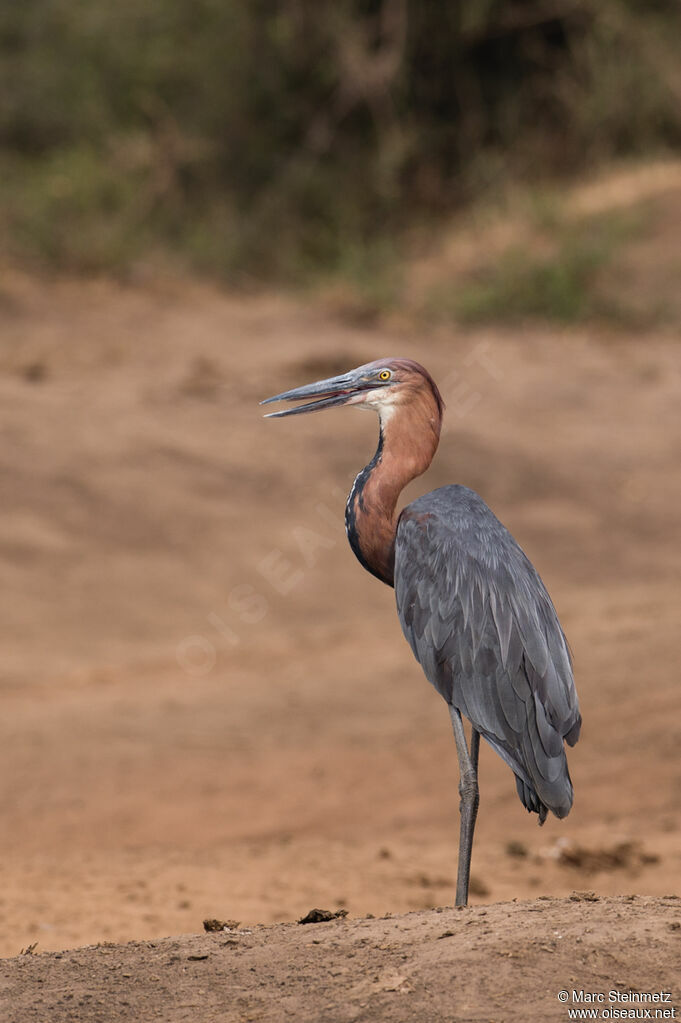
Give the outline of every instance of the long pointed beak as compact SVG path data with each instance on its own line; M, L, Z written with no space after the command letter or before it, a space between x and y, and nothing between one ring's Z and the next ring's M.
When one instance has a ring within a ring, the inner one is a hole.
M351 397L362 390L372 389L375 385L368 381L364 381L354 373L348 373L287 391L264 400L259 404L263 405L279 401L297 401L312 398L318 399L296 407L267 414L265 418L277 418L326 409L346 404Z

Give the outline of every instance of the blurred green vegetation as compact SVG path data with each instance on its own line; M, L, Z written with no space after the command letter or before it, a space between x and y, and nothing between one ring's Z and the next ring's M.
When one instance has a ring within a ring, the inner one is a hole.
M271 279L296 283L329 272L361 279L397 253L404 232L415 224L435 225L451 211L514 180L534 181L561 178L613 157L681 148L681 6L677 0L461 0L452 4L420 0L337 0L332 5L303 0L24 0L0 5L0 250L11 257L77 271L123 270L144 259L164 258L236 281ZM524 307L568 319L583 315L581 275L599 265L603 250L573 238L546 260L515 258L465 299L461 314L475 318L480 308L508 307L510 292L522 291Z
M453 313L455 318L470 322L501 319L518 321L531 318L547 319L569 323L586 319L602 312L594 302L590 287L594 275L607 258L607 250L592 240L579 239L563 245L553 255L545 257L530 256L523 249L511 249L483 282L460 290Z
M601 286L600 271L608 267L626 244L645 235L648 224L638 209L577 217L570 216L558 206L549 213L539 205L526 227L524 243L511 243L499 255L472 273L462 275L455 288L440 285L432 288L424 312L431 319L476 323L490 321L520 322L530 319L541 319L570 324L594 318L614 324L632 324L637 321L658 319L659 310L653 309L636 313L624 298L615 297Z

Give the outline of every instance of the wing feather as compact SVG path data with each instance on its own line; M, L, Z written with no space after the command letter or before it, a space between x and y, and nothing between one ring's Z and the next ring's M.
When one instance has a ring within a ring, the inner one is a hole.
M454 486L439 489L410 504L400 516L395 543L395 587L398 611L405 636L427 677L448 703L458 708L510 766L519 779L518 790L527 808L545 815L546 808L564 817L572 804L572 788L564 750L564 739L572 744L577 740L581 721L567 643L545 586L522 550L477 494L463 487Z

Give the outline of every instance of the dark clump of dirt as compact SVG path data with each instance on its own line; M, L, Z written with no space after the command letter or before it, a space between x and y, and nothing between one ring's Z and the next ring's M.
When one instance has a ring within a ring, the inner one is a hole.
M203 920L203 927L206 932L220 932L228 930L234 930L238 929L240 925L240 921L229 920L225 921L215 918L209 918Z
M344 909L333 911L318 909L311 910L303 917L298 920L298 924L310 924L326 922L336 919L343 918L348 915L348 911Z
M610 847L605 847L590 849L573 842L562 842L558 854L558 862L563 865L577 868L587 873L596 873L602 871L625 870L636 870L644 866L659 863L659 857L655 854L647 853L640 843L631 841L617 843Z
M480 878L474 875L470 876L469 889L470 894L479 897L486 897L490 895L490 890L487 884Z
M47 379L48 375L47 365L39 361L32 361L24 365L21 369L21 373L23 377L27 382L36 384L41 383Z

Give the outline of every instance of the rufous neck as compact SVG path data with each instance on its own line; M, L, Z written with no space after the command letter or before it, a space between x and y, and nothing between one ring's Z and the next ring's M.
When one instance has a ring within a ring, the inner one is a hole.
M350 544L358 559L365 568L388 585L394 585L394 550L398 516L396 509L400 493L409 482L423 473L430 464L438 445L442 418L440 408L434 396L425 390L408 402L391 406L381 411L379 443L373 459L357 476L349 496L346 508L346 530Z

